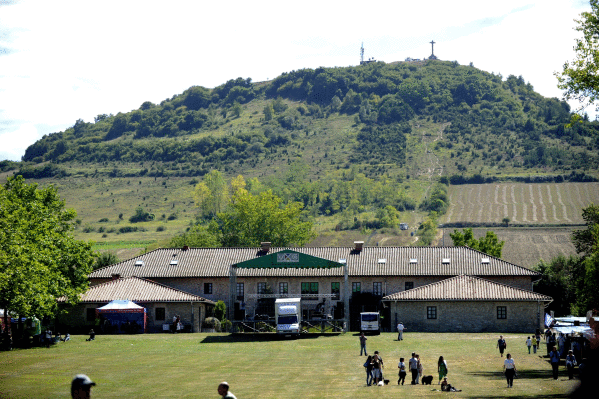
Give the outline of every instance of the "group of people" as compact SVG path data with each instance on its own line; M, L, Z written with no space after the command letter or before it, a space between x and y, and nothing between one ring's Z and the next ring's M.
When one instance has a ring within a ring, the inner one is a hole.
M398 385L404 385L408 370L411 374L411 385L424 384L426 378L423 373L424 371L423 365L418 354L413 352L406 366L405 359L401 357L398 364ZM367 386L380 386L389 382L383 376L384 362L379 352L375 351L373 356L368 356L364 366L366 373L366 382ZM448 367L446 360L440 355L437 365L439 378L438 383L441 387L441 390L454 391L458 391L447 382ZM365 337L361 334L360 339L361 343L364 342ZM432 377L431 375L428 384L432 383ZM365 350L365 345L361 347Z
M65 342L70 340L70 334L68 333L63 337L60 332L56 332L56 333L53 338L53 334L50 328L47 328L40 336L40 338L43 344L45 344L48 349L52 343Z
M573 379L574 369L577 365L576 357L572 349L568 350L566 345L567 339L563 334L557 339L556 334L546 330L545 337L547 344L548 355L552 370L552 376L554 380L558 379L560 360L567 351L565 358L565 363L569 379ZM510 388L513 386L513 380L517 373L515 362L510 353L507 353L503 368L507 383L507 387ZM540 329L535 334L528 336L525 342L529 354L534 353L535 355L540 348L541 338ZM497 342L497 347L502 358L504 352L508 345L502 335ZM573 345L578 342L574 341Z
M368 356L366 361L364 365L366 372L366 382L368 386L375 385L375 386L384 384L383 373L384 364L383 360L378 351L375 351L373 356Z

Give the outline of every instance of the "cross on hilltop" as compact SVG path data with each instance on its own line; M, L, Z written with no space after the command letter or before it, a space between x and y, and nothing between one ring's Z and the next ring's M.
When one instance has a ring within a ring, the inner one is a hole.
M434 55L434 45L435 43L433 39L430 43L431 45L431 57L430 55L429 59L434 60L438 58Z

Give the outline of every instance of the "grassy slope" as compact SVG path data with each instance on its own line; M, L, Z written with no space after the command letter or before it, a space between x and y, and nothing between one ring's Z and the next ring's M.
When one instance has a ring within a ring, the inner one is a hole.
M369 351L379 350L385 362L385 377L391 379L391 385L383 387L369 387L365 386L364 357L359 357L358 337L352 334L324 337L313 337L290 341L257 341L234 338L226 334L178 334L161 334L126 336L99 336L95 342L84 342L84 336L74 336L71 342L59 344L49 349L39 348L0 353L0 396L14 399L39 397L50 398L67 397L71 378L78 373L86 373L98 384L93 390L93 397L110 398L138 397L143 398L201 398L216 397L217 384L224 379L230 383L232 392L241 398L369 398L375 395L380 398L447 397L447 393L438 391L436 365L439 356L443 355L449 366L448 380L464 392L450 395L469 398L556 398L563 397L576 386L577 381L568 381L562 366L559 381L552 381L550 364L540 356L527 353L524 334L506 335L507 344L519 370L519 378L514 381L514 388L507 390L501 370L503 362L495 348L497 334L446 334L406 333L403 343L395 342L396 334L390 333L369 337L367 347ZM420 353L425 375L435 375L433 386L397 386L396 381L398 360L400 356L408 359L412 350Z

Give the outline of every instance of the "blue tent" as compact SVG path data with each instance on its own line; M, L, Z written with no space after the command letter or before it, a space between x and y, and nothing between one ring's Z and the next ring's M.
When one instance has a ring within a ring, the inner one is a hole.
M113 327L118 326L118 330L121 332L134 332L140 328L142 332L146 332L147 322L147 318L146 309L129 300L114 300L106 305L95 310L100 318L102 317L108 320Z

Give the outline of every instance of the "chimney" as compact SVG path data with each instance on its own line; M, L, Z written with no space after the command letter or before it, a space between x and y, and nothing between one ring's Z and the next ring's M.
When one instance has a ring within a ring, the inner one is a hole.
M271 247L271 242L261 242L261 251L266 253L269 252L269 251Z
M365 241L354 241L354 251L357 252L361 252L363 248L364 242Z
M182 247L183 252L184 251L185 251L189 250L189 246L185 245Z
M112 280L116 280L120 279L121 275L117 273L113 273L112 275L111 273Z

